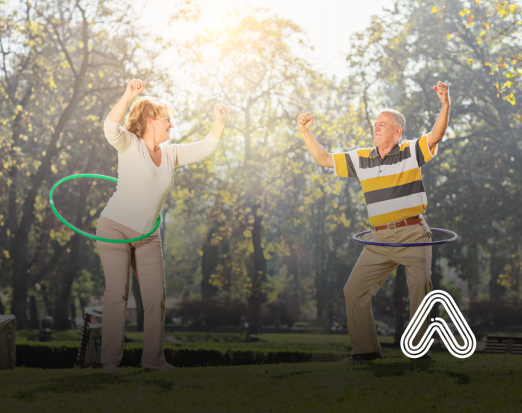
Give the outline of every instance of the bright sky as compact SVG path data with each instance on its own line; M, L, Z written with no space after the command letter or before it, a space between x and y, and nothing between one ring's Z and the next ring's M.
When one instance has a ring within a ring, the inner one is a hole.
M367 27L370 23L372 15L383 13L383 8L392 8L394 1L390 0L284 0L221 0L205 1L199 1L202 11L201 20L196 30L202 30L212 26L229 10L237 7L260 6L268 9L275 14L293 21L303 28L316 50L310 58L315 68L342 77L346 72L344 59L349 49L348 44L350 35ZM182 37L190 36L190 33L182 33L167 25L168 18L172 14L171 5L175 4L174 0L149 0L148 5L142 15L142 22L154 33L167 37L171 36Z

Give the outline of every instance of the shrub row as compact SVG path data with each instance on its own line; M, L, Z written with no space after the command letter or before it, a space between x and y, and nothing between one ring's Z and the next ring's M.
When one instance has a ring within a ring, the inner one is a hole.
M179 367L218 366L250 365L263 364L294 363L319 361L323 362L336 361L348 356L346 353L330 352L278 351L231 350L223 351L209 349L187 348L168 348L164 349L167 362ZM56 346L43 343L17 345L16 366L47 368L75 368L79 346L69 345ZM141 365L142 347L135 346L131 347L126 346L120 366L138 367Z
M71 368L75 366L78 354L79 346L75 344L53 345L50 343L40 343L36 344L16 344L16 366L20 366L42 368Z

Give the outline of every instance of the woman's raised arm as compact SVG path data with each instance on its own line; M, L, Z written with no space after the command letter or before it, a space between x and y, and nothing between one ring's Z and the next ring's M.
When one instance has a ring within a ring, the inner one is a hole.
M121 123L128 108L133 99L141 93L142 93L146 84L139 79L135 79L130 81L127 85L125 92L116 105L113 107L108 116L110 120L116 123Z
M174 167L180 166L200 161L208 157L216 150L220 143L228 114L228 109L226 105L222 104L216 104L214 108L214 113L216 117L216 120L211 131L206 138L197 142L186 144L181 144L167 145L173 153Z

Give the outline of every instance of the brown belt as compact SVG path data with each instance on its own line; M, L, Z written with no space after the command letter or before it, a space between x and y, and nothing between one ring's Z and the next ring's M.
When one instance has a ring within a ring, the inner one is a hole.
M418 224L422 222L422 220L419 216L415 216L415 217L406 218L406 219L383 225L378 226L374 226L372 230L377 231L385 229L392 229L409 225L414 225Z

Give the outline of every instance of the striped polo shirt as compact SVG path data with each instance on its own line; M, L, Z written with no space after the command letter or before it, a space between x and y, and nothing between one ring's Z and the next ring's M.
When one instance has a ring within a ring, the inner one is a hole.
M420 168L437 154L437 144L430 150L426 134L417 139L397 144L382 159L379 154L377 148L367 148L354 150L344 153L333 154L335 172L337 176L355 178L361 182L370 220L372 226L382 225L424 213L427 205L427 198L422 180Z

